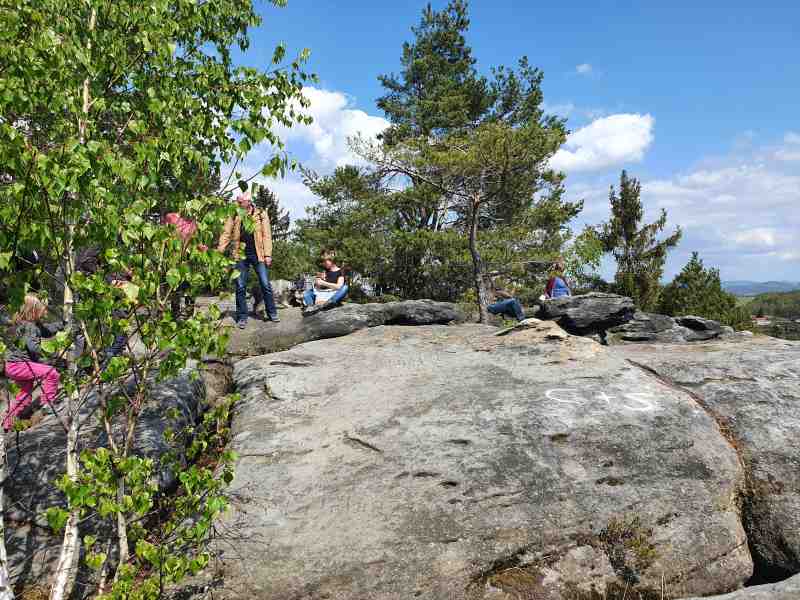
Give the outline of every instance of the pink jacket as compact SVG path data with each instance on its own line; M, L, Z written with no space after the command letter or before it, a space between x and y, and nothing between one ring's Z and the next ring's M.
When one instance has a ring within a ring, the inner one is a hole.
M178 235L185 244L194 236L198 228L195 221L189 219L185 219L178 213L168 213L164 218L164 222L169 225L173 225L176 228Z

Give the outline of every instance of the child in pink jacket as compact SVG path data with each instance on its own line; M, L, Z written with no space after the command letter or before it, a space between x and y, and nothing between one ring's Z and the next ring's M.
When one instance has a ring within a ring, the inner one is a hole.
M10 344L6 352L5 363L5 375L20 387L20 391L9 405L3 420L3 427L6 432L10 430L16 417L33 401L32 395L35 385L42 384L42 404L49 405L55 401L59 390L60 375L55 368L45 363L41 355L40 340L48 335L40 323L46 313L46 305L35 295L27 294L22 306L13 319L11 330L16 343Z

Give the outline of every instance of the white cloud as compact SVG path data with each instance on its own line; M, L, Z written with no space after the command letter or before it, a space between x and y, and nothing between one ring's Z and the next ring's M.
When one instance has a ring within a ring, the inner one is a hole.
M380 117L371 115L361 110L353 108L351 100L344 93L309 87L305 87L303 93L311 104L304 112L313 118L311 125L299 125L283 131L281 136L290 144L294 142L303 142L309 145L310 155L305 161L316 167L325 169L359 162L358 158L349 150L348 139L360 134L366 138L374 138L390 125L388 121Z
M669 255L666 272L667 277L671 277L683 267L692 251L698 251L707 265L720 268L723 279L787 280L800 282L800 252L797 241L800 223L800 170L797 163L783 163L773 159L773 148L767 147L747 156L734 156L715 166L696 169L669 177L642 181L642 200L646 211L645 219L650 223L662 208L668 211L668 230L679 224L685 234L678 247ZM606 184L581 185L568 184L571 193L587 200L582 220L597 224L608 218L608 184L617 185L616 175L611 175ZM613 270L604 274L613 276Z
M779 252L774 255L781 261L797 263L800 264L800 251L791 250L789 251Z
M777 235L775 229L765 228L760 228L746 229L736 233L733 236L735 243L743 246L772 248L776 245Z
M781 149L775 152L774 156L776 160L787 162L800 161L800 149L797 150Z
M600 118L570 134L564 146L554 156L551 162L553 168L569 172L592 171L632 162L642 161L645 152L654 139L653 131L655 119L651 115L631 114L622 113Z
M792 132L787 132L784 137L784 143L789 144L800 145L800 133Z
M584 63L577 65L575 69L578 74L583 75L589 75L593 73L593 68L591 64L587 63Z
M373 138L383 131L389 124L386 120L353 107L352 99L343 93L308 86L302 91L309 102L309 108L302 108L297 104L294 109L312 117L314 121L308 125L296 125L291 128L279 127L278 133L285 143L290 157L306 166L323 174L331 172L334 168L348 164L361 164L360 159L351 152L348 146L348 139L360 135L368 139ZM289 210L292 219L304 218L306 206L316 203L317 199L304 184L299 172L291 172L283 179L268 179L259 176L253 181L269 186L278 196L282 206ZM238 170L246 177L258 172L275 153L275 148L266 143L255 146Z
M306 207L316 202L317 198L313 194L305 185L298 173L293 173L281 180L267 180L262 182L268 187L277 195L281 206L288 210L292 221L306 216Z

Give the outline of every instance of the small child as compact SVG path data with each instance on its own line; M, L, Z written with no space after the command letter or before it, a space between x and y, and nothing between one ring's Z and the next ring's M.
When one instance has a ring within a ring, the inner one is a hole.
M14 316L12 322L12 332L18 343L9 345L5 359L5 374L21 388L15 399L9 403L9 407L3 420L3 429L8 432L13 424L15 417L31 404L34 385L40 382L42 386L43 404L48 405L55 401L59 388L60 375L55 368L42 362L40 343L41 338L49 335L40 322L46 314L46 305L35 295L27 293L21 308Z

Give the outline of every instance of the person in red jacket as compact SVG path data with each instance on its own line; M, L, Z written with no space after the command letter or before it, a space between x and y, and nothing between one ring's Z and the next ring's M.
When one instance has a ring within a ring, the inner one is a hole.
M165 215L163 221L165 225L174 227L176 236L181 240L184 251L198 230L197 222L183 217L178 213L172 212ZM193 299L185 293L190 286L184 281L174 293L171 303L172 315L177 319L180 314L181 304L181 299L184 299L186 309L189 310L193 307ZM206 251L208 247L203 244L199 244L198 249L202 251Z

